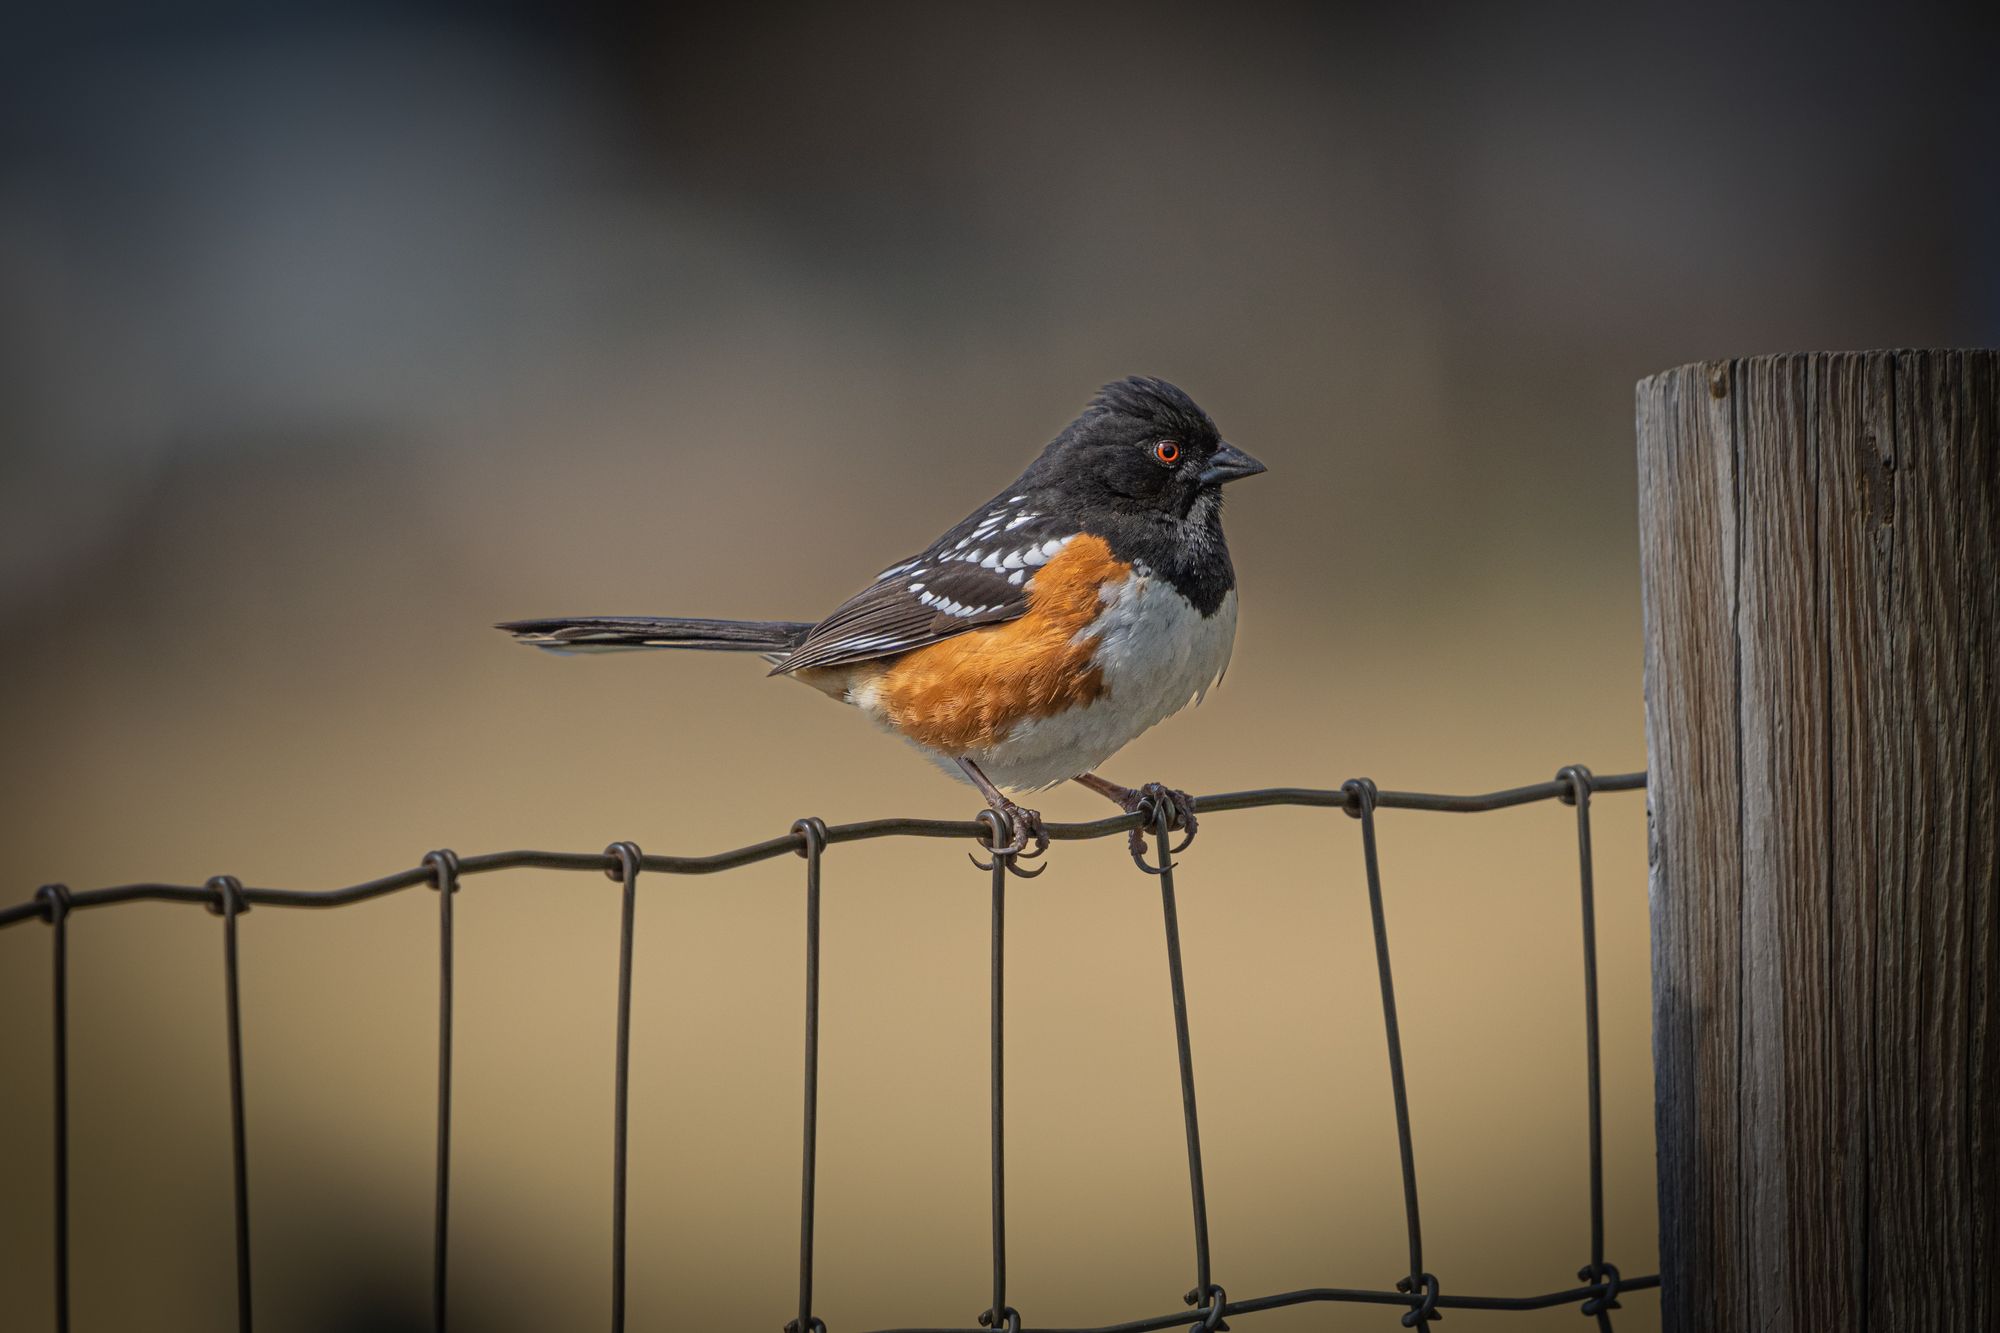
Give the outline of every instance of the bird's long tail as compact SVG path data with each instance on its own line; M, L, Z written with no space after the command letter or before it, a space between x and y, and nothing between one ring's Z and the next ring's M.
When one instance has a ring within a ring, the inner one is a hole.
M570 653L669 648L763 653L776 660L797 646L813 626L798 622L721 620L674 617L597 616L520 620L496 625L519 641L555 652Z

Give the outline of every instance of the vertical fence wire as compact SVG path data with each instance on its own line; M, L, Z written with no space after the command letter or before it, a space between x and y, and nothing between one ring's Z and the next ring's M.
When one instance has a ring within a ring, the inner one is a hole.
M1390 1069L1405 1202L1410 1266L1409 1276L1398 1281L1398 1289L1410 1293L1413 1307L1401 1320L1404 1327L1414 1327L1436 1318L1437 1280L1424 1271L1419 1206L1404 1067L1380 877L1375 824L1377 792L1373 782L1358 779L1343 786L1355 799L1350 808L1361 821L1365 869Z
M611 1324L613 1333L623 1333L626 1313L627 1181L631 995L637 879L643 855L634 842L614 842L606 851L618 861L617 872L607 870L606 875L621 883L620 935L616 1009L612 1207L612 1269Z
M1004 965L1005 897L1008 869L1005 858L995 855L991 862L990 1035L991 1173L992 1198L991 1221L993 1292L991 1308L979 1316L980 1325L1001 1330L1019 1330L1019 1315L1006 1303L1006 1252L1004 1114Z
M1206 1198L1173 871L1169 843L1169 810L1157 804L1155 832L1167 952L1187 1147L1194 1236L1196 1283L1184 1298L1188 1305L1204 1305L1204 1323L1197 1328L1221 1329L1225 1294L1212 1280Z
M1577 764L1563 768L1557 778L1571 788L1565 800L1576 808L1585 1002L1587 1113L1587 1139L1590 1223L1589 1263L1578 1271L1578 1278L1595 1284L1609 1278L1611 1289L1584 1302L1582 1312L1596 1320L1600 1333L1610 1333L1612 1325L1608 1311L1620 1307L1616 1298L1616 1270L1607 1266L1604 1255L1601 1068L1593 857L1591 837L1591 794L1594 778L1588 769Z
M68 1044L67 1003L67 920L72 898L63 884L42 885L36 896L52 929L53 1028L54 1284L55 1327L58 1333L68 1333L70 1326Z
M453 901L458 890L460 860L450 850L438 850L424 857L439 895L440 988L439 1001L436 1162L433 1252L433 1333L445 1333L447 1325L447 1282L453 1014Z
M820 993L821 877L822 854L827 841L826 825L816 817L795 822L792 831L804 838L801 853L806 862L805 1013L798 1314L787 1326L789 1333L824 1333L824 1324L812 1314L814 1269L816 1190L816 1163Z
M242 883L233 876L216 876L206 886L214 891L218 901L210 907L223 918L227 1041L232 1135L233 1201L235 1229L235 1252L239 1333L250 1333L252 1326L251 1265L247 1178L247 1141L244 1094L238 950L238 918L247 909L242 897Z

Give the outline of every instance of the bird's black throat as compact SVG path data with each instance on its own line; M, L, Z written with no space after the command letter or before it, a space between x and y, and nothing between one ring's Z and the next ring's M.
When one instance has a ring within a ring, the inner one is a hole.
M1186 514L1118 506L1090 507L1090 512L1069 514L1082 530L1103 537L1114 557L1170 584L1205 618L1215 615L1236 585L1233 566L1221 525L1221 497L1218 488L1204 488Z

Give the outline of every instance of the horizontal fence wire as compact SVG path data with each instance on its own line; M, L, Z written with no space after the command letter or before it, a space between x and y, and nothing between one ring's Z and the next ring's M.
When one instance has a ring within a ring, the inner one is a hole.
M1602 1110L1591 810L1593 794L1642 790L1644 773L1599 777L1572 765L1548 782L1477 795L1384 791L1362 778L1336 789L1274 788L1197 798L1200 815L1268 807L1336 808L1359 822L1397 1132L1410 1265L1391 1288L1319 1287L1234 1299L1214 1280L1175 887L1171 811L1162 805L1094 822L1047 825L1052 841L1082 841L1146 830L1154 837L1158 861L1149 867L1160 888L1187 1149L1194 1264L1183 1310L1092 1328L1027 1323L1007 1301L1004 1124L1004 942L1007 877L1019 869L1009 855L978 863L991 874L990 1032L992 1292L973 1329L959 1324L877 1331L892 1333L1137 1333L1186 1326L1190 1333L1217 1333L1230 1317L1316 1302L1402 1306L1401 1325L1417 1329L1449 1309L1532 1310L1574 1305L1606 1333L1622 1293L1659 1287L1658 1275L1625 1278L1604 1256ZM1574 1285L1524 1297L1451 1293L1424 1267L1417 1178L1375 820L1381 809L1471 814L1550 800L1576 809L1586 1038L1588 1257ZM798 1305L786 1333L828 1333L813 1309L815 1197L819 1068L821 878L825 853L839 844L891 837L966 839L991 848L1002 833L994 817L969 821L893 818L838 825L800 819L786 835L706 857L648 855L631 842L614 843L602 853L514 851L462 857L445 850L430 852L416 868L329 891L248 887L232 876L217 876L201 886L143 883L82 891L46 884L28 901L0 910L0 929L39 919L50 925L53 950L55 1328L68 1333L70 1318L67 967L69 917L82 910L138 901L198 903L222 917L231 1115L238 1329L252 1329L249 1199L238 970L238 919L254 906L338 907L425 885L439 894L439 1026L433 1255L433 1328L447 1329L454 901L466 877L522 868L598 872L621 885L614 1107L611 1327L621 1333L626 1319L627 1140L635 902L641 874L711 874L790 854L805 860L805 1051Z

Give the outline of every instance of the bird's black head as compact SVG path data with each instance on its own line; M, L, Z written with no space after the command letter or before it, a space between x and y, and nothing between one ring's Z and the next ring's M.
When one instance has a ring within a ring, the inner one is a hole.
M1158 516L1177 521L1212 522L1219 513L1220 485L1231 480L1265 471L1264 465L1223 441L1213 421L1183 390L1161 379L1134 376L1105 385L1081 415L1050 444L1024 480L1057 488L1074 501L1134 516Z

